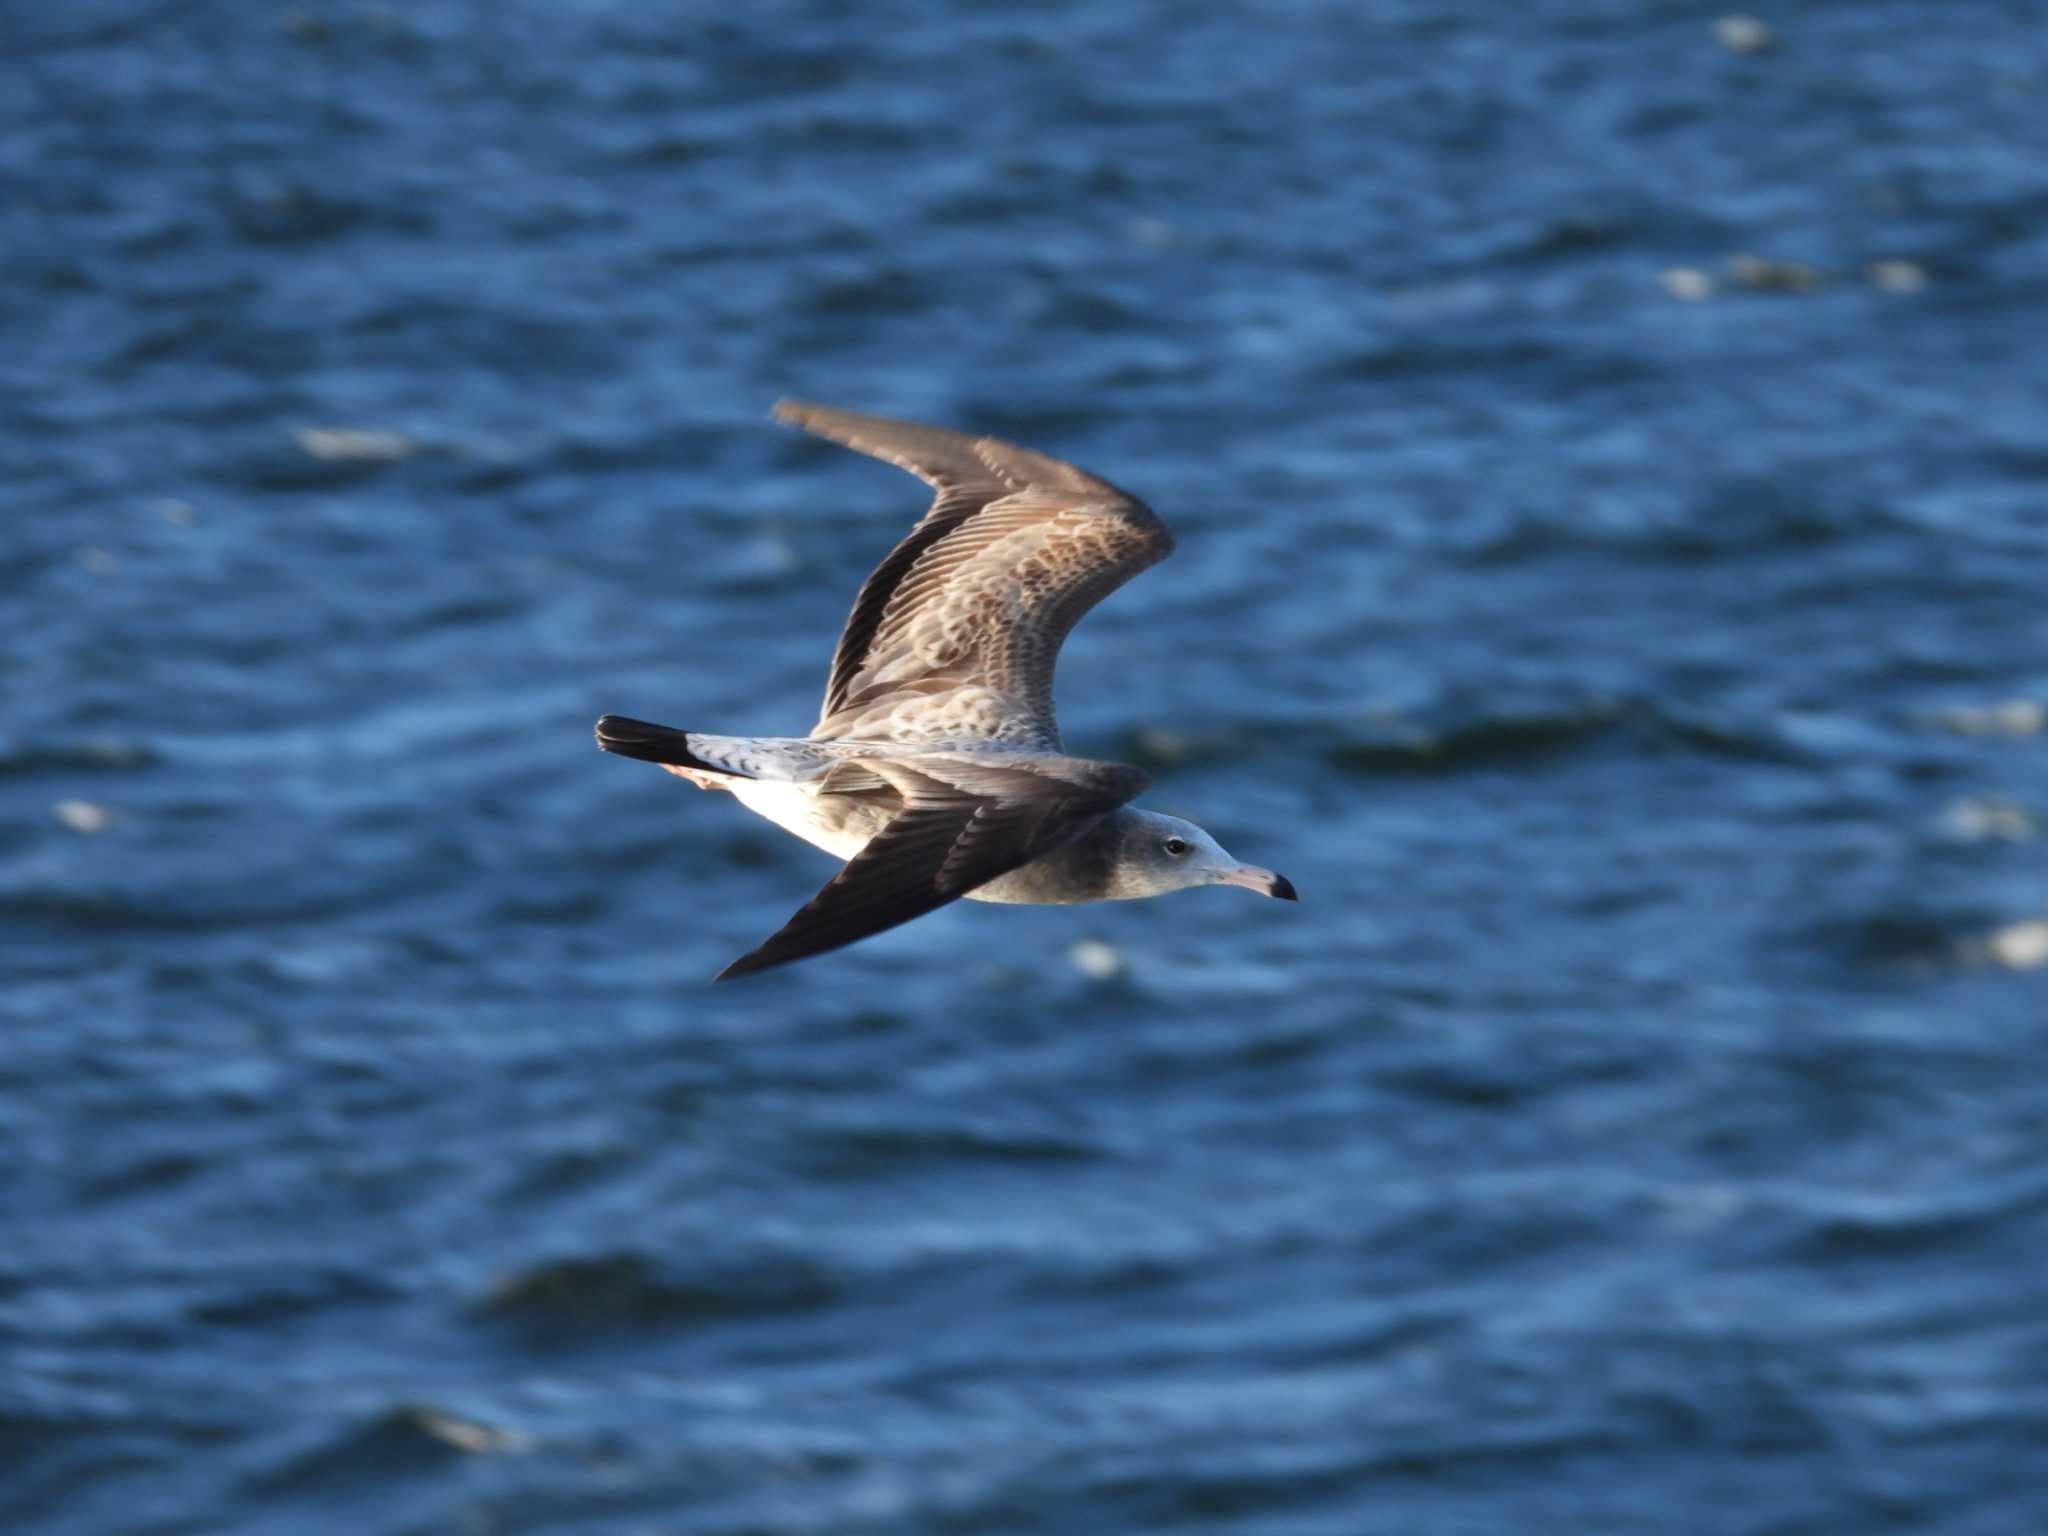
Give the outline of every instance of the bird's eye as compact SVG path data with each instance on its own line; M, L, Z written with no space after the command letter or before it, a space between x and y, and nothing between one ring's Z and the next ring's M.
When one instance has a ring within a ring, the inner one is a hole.
M1191 846L1187 841L1177 837L1166 839L1162 846L1165 852L1170 856L1177 858L1187 855L1190 851Z

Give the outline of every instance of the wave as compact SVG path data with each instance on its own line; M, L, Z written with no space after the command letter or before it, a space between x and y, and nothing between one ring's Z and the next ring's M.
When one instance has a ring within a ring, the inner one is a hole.
M499 1281L471 1309L477 1319L511 1323L533 1332L633 1331L744 1316L793 1314L826 1308L840 1301L844 1287L819 1264L793 1255L771 1254L744 1262L728 1261L685 1272L642 1252L624 1250L595 1256L558 1259L520 1270Z
M898 1177L905 1168L926 1169L938 1164L1080 1162L1111 1155L1107 1145L1087 1135L1046 1126L1000 1126L970 1123L918 1125L898 1121L834 1128L805 1137L812 1175L834 1181L876 1177Z
M154 768L162 762L161 754L145 743L112 737L97 737L68 742L22 741L0 746L0 778L21 777L50 774L109 773Z
M1630 744L1640 749L1750 762L1805 763L1810 755L1765 729L1676 711L1654 703L1600 700L1548 710L1484 712L1438 725L1404 724L1382 736L1352 740L1323 752L1326 763L1351 774L1445 774L1510 765L1534 764L1600 747Z
M247 1490L255 1494L303 1494L331 1484L344 1491L359 1488L366 1475L397 1476L435 1472L467 1457L526 1449L527 1437L424 1402L396 1404L364 1421L352 1422L326 1441L248 1479Z

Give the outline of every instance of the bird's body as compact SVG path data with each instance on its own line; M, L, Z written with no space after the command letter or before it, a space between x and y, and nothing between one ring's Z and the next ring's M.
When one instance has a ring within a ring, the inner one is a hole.
M1122 807L1082 835L1011 871L963 893L964 899L1005 904L1069 904L1115 898L1118 848L1130 830L1125 821L1143 814ZM818 792L808 787L770 781L734 779L723 784L747 808L804 841L844 861L856 857L892 818L895 809L877 798Z
M935 488L935 505L865 582L839 642L819 723L806 738L740 738L681 731L611 715L598 721L597 742L607 750L656 762L703 788L726 789L757 814L848 863L775 937L722 972L720 979L805 957L868 936L961 897L998 902L1049 904L1142 897L1199 884L1234 883L1293 900L1293 886L1270 871L1235 863L1197 826L1127 805L1150 782L1139 769L1066 755L1051 706L1054 661L1066 632L1097 600L1172 551L1172 537L1143 503L1078 468L999 440L785 401L777 417L908 469Z

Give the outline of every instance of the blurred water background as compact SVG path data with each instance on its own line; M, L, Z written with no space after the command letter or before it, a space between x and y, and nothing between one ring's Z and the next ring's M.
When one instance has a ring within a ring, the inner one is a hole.
M802 1533L2033 1532L2048 1528L2048 731L2048 11L2026 0L1788 4L1751 22L1681 1L656 5L85 0L8 10L0 39L0 1527L38 1533ZM1182 548L1083 624L1061 674L1069 745L1148 766L1153 795L1300 885L1298 909L1223 890L1083 910L957 908L795 970L712 991L703 981L806 899L830 862L733 806L591 746L602 710L733 732L805 730L851 593L926 501L916 482L768 423L779 393L992 430L1085 464L1151 500Z

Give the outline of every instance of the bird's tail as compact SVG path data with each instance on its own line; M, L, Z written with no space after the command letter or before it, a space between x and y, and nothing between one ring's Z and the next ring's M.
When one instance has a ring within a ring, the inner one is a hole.
M708 760L693 753L689 732L622 716L607 714L599 719L595 728L596 743L605 751L632 758L661 764L688 767L716 773L732 774L735 770L724 764Z
M680 730L616 715L605 715L596 723L596 743L606 751L632 758L734 778L803 782L819 779L851 755L836 744L797 738L736 737Z

